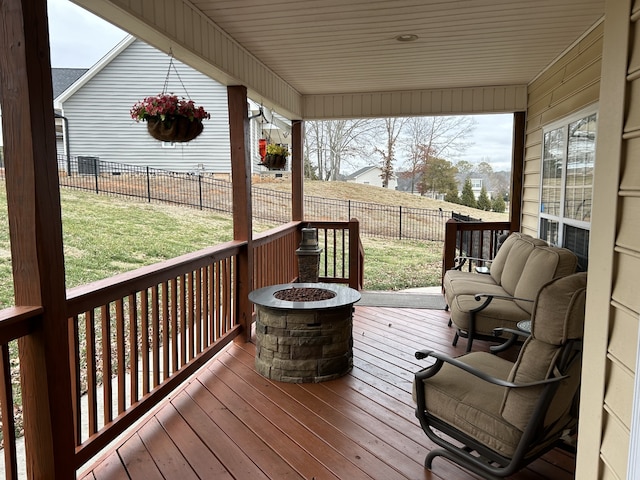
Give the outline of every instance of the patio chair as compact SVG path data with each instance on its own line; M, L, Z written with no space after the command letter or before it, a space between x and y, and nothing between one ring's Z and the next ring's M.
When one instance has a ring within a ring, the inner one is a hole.
M431 351L420 351L415 354L418 359L433 358L435 363L415 374L414 399L417 405L416 414L426 435L441 448L430 451L425 460L425 467L431 469L434 457L442 456L486 478L504 477L513 474L573 434L577 423L577 405L580 380L581 356L586 290L586 273L578 273L550 281L539 291L533 308L531 334L524 344L515 363L486 352L476 352L453 358Z

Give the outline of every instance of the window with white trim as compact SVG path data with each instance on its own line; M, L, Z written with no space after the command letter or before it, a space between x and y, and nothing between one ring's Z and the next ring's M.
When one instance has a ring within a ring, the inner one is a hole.
M543 140L539 236L550 244L565 247L572 251L578 256L579 270L586 270L588 265L588 254L591 216L593 177L595 158L597 116L596 109L592 108L562 122L543 129Z

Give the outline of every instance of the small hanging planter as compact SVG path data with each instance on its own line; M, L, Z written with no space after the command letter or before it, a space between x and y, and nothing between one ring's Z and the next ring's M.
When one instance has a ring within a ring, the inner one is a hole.
M261 164L265 166L270 170L283 170L286 165L287 156L289 155L288 147L286 145L276 144L268 144L267 147L265 156L261 163Z
M210 119L210 114L206 112L202 106L196 107L192 100L179 99L176 95L162 93L154 97L148 97L134 105L130 112L132 118L138 121L146 121L149 134L155 139L167 142L187 142L197 137L203 130L202 119Z

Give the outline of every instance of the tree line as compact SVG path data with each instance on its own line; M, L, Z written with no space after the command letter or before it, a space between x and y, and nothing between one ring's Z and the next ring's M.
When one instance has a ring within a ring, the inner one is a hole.
M388 187L390 179L395 175L402 190L425 195L443 197L447 201L486 210L505 211L505 201L508 197L509 177L507 172L494 172L486 158L477 165L464 160L456 162L450 160L470 146L469 138L475 127L476 123L472 116L442 116L438 117L423 117L318 121L305 121L304 169L306 178L327 181L339 180L344 169L353 169L365 159L367 166L380 166L383 187ZM476 200L470 180L475 177L482 179L483 188ZM459 194L458 184L465 185ZM404 160L402 164L398 158L401 153Z

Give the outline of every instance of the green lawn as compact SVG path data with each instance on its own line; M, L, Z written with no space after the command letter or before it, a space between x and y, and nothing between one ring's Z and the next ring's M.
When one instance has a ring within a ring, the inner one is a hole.
M99 195L86 192L62 189L61 196L66 276L67 287L77 286L224 242L232 239L232 225L230 217L196 209L149 203ZM365 237L363 243L365 250L365 288L372 290L394 290L439 284L442 244L437 242L399 241L376 239ZM13 290L11 272L11 259L6 208L6 194L3 185L0 189L0 309L13 305ZM256 223L255 229L261 232L270 226Z

